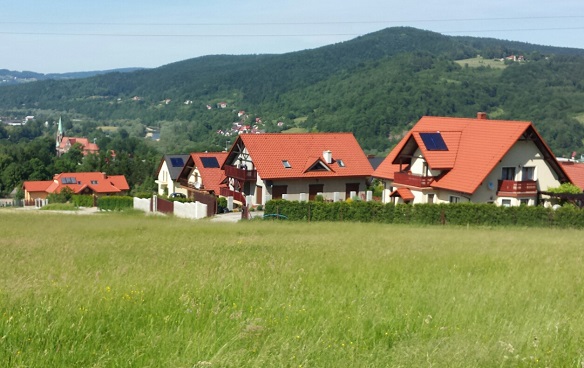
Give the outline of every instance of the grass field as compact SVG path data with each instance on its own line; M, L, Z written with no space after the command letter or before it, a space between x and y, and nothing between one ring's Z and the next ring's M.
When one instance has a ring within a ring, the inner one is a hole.
M0 216L0 366L7 367L583 367L584 339L583 231L547 229L423 227L372 224L259 222L228 224L131 214L59 215L46 212L24 213L2 210Z
M473 58L460 60L455 61L463 67L466 65L471 68L485 67L489 67L497 69L504 69L508 66L504 62L497 60L489 59L485 59L481 57L477 57Z

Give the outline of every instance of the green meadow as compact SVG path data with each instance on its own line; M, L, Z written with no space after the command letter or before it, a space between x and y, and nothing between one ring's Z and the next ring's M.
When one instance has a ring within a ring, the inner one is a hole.
M419 226L346 223L304 223L257 221L233 224L121 213L88 215L0 210L0 367L582 367L584 360L583 230Z

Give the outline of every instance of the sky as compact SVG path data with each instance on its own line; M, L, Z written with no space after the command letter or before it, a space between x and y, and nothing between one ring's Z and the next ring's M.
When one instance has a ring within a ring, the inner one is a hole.
M389 27L408 26L454 36L487 37L554 46L584 48L584 0L494 0L486 1L464 0L432 1L412 0L364 0L358 1L332 0L219 0L202 2L198 0L170 0L162 1L140 0L99 1L41 0L20 0L3 3L0 18L0 69L54 73L106 70L130 67L152 68L200 56L220 54L250 54L283 53L315 48L344 41Z

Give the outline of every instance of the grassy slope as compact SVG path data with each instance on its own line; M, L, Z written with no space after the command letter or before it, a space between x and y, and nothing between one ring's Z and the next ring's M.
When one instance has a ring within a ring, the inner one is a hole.
M581 350L584 334L582 263L581 230L454 228L391 226L372 224L350 224L246 223L229 225L164 218L121 215L63 216L45 213L21 214L0 210L0 366L177 367L213 366L217 367L430 366L439 367L504 366L580 366L584 356Z

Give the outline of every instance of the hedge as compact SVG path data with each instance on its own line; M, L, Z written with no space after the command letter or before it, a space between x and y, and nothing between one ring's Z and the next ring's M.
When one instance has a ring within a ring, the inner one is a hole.
M475 204L471 203L453 204L418 204L414 205L400 204L383 204L379 202L350 201L340 202L306 202L279 200L270 200L265 207L265 214L275 214L284 215L287 219L295 221L338 221L371 222L403 224L404 223L431 225L447 224L453 225L514 226L539 227L584 227L584 210L570 205L564 206L556 210L540 206L530 206L504 207L491 204Z
M72 203L77 207L93 207L94 205L94 197L91 195L73 195L71 199Z
M106 196L98 198L98 208L101 210L122 210L126 209L133 208L133 197L127 196Z

